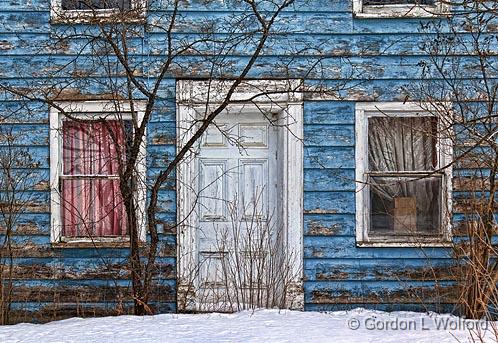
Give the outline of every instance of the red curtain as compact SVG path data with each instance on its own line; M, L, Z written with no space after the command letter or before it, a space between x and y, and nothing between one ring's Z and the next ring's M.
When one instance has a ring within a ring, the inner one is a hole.
M124 158L125 142L125 134L122 123L118 121L96 122L85 122L63 121L63 138L62 155L63 163L62 190L62 199L61 203L62 211L63 235L67 237L88 237L123 236L127 234L126 225L126 214L119 186L118 170L119 164L118 158ZM120 147L120 157L116 147Z

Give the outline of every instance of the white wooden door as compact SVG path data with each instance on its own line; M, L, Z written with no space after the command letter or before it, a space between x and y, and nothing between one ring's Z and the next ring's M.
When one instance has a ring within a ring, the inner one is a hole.
M217 118L216 125L212 125L201 140L196 162L198 179L197 222L197 261L198 265L197 296L204 310L232 310L236 302L250 302L251 295L234 294L235 283L240 288L262 287L265 263L257 261L267 255L269 246L276 246L262 240L275 239L279 221L279 213L277 191L277 131L261 113L254 111L250 112L223 114Z
M272 293L283 296L278 303L262 304L263 307L278 307L304 309L303 274L303 94L295 91L299 86L300 80L248 80L238 87L232 95L232 100L238 100L228 106L227 111L216 118L216 124L229 135L224 136L213 126L197 146L189 152L177 167L177 207L178 237L177 272L177 303L180 311L219 310L238 310L232 306L239 301L253 303L250 299L234 299L237 288L226 282L223 265L224 261L236 258L243 269L245 261L264 261L265 251L248 254L244 247L222 246L219 242L225 231L229 236L235 226L238 238L228 237L227 241L243 241L250 231L253 242L258 240L253 229L265 226L271 230L270 248L273 260L269 268L261 268L250 275L263 273L268 277L257 286ZM192 138L202 119L223 100L233 84L226 80L182 80L177 82L177 152L181 151L187 142ZM238 288L250 287L251 283L244 279L238 281ZM277 120L278 126L270 126L268 119ZM269 91L265 96L261 96L261 90ZM262 109L266 113L266 117L261 114Z

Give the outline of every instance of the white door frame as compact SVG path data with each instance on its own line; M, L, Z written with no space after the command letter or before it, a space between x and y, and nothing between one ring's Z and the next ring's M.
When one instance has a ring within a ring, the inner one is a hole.
M295 91L300 84L299 80L276 81L272 80L259 80L255 81L246 81L238 87L231 99L238 103L229 105L229 109L243 112L246 107L263 109L272 113L282 114L283 123L286 127L278 137L278 154L282 154L281 182L279 198L283 202L282 219L286 232L286 253L292 257L292 272L295 276L287 295L290 300L289 307L296 309L304 309L303 272L303 139L303 93ZM194 310L199 309L195 294L197 266L197 216L195 211L194 180L196 176L195 153L191 153L177 167L177 247L177 275L178 309L183 310ZM195 132L197 125L192 126L192 120L201 118L208 107L215 106L221 102L233 81L207 81L179 80L176 87L177 107L177 153Z

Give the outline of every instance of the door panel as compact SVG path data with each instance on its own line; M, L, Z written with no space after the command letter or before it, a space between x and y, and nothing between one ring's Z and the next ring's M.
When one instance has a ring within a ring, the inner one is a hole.
M241 141L243 146L247 148L255 147L259 147L266 148L268 139L268 125L264 124L240 124L239 129Z
M243 220L249 220L252 218L265 218L268 211L268 188L270 184L268 172L268 159L245 159L241 161L240 172L241 203L242 207L241 211Z
M226 170L227 160L217 160L203 159L199 161L199 172L200 178L199 193L200 191L199 212L201 221L220 220L226 220L226 207L223 201L226 197L226 186L227 182L226 177Z

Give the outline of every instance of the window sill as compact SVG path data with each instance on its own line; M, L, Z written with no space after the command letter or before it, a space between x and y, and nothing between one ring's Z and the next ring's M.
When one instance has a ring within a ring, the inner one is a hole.
M56 242L51 243L52 248L130 248L130 242L128 237L123 238L102 238L100 239L96 238L92 240L83 238L76 238L72 239L68 238L63 238L62 241ZM142 245L145 243L141 242L138 244Z
M450 15L436 6L419 6L415 7L408 5L403 5L375 6L364 6L361 11L354 12L354 17L358 19L394 18L436 18Z
M438 240L434 239L430 241L428 240L409 241L387 242L382 242L378 240L373 241L357 241L356 246L360 248L374 247L385 248L413 248L434 247L434 248L441 247L446 248L454 246L452 240L444 240L440 238Z

